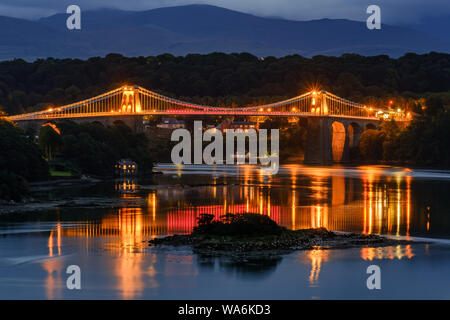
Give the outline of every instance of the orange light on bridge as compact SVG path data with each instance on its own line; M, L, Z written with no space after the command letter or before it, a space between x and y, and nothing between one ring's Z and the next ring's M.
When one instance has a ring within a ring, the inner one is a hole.
M88 112L93 115L106 116L110 112L111 116L115 113L122 113L126 115L139 115L174 114L184 115L191 114L219 115L236 114L256 115L260 113L270 113L274 115L289 116L290 122L295 115L289 115L289 110L293 113L300 113L310 108L311 115L325 115L332 114L337 117L362 117L382 119L385 113L389 113L389 119L409 120L414 115L407 111L407 107L394 100L384 100L385 106L382 110L378 104L371 105L363 105L340 99L336 99L318 86L310 87L308 92L286 101L270 104L274 106L273 110L267 105L259 106L255 105L235 108L231 111L223 106L210 107L198 105L194 106L186 102L171 99L155 94L143 88L137 87L123 86L122 88L113 90L102 95L60 107L48 105L43 111L8 117L9 120L18 121L32 119L61 117L59 118L72 118ZM389 107L389 101L393 101L393 105ZM336 100L339 104L333 104ZM383 110L382 114L377 112ZM110 111L106 110L111 107ZM151 109L157 107L159 109Z
M57 127L55 124L51 123L47 123L42 126L50 126L54 131L60 135L61 133L60 129L58 128Z

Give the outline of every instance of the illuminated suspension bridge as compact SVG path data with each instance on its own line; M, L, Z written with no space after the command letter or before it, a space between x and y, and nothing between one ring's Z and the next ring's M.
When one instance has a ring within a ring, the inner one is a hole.
M410 115L400 111L368 107L342 98L325 91L312 91L290 99L270 104L233 108L206 106L191 103L164 96L139 86L124 86L95 97L67 105L49 108L46 110L11 116L7 118L12 121L41 120L98 117L159 115L236 115L259 116L299 116L336 117L375 120L391 119L400 120L410 120Z

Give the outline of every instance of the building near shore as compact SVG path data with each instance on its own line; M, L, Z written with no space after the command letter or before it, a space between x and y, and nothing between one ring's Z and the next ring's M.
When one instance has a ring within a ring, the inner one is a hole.
M257 131L259 130L259 126L257 122L241 121L231 121L233 120L227 118L219 124L216 128L217 129L223 132L224 132L228 129L239 130L246 131L250 129L254 129Z
M183 128L185 127L185 123L183 120L179 120L174 118L165 118L163 119L162 119L161 123L157 124L157 128L162 129L167 129L172 130L176 129Z
M121 176L127 176L136 175L138 172L138 167L137 163L128 159L122 159L118 161L117 162L115 166L115 174Z

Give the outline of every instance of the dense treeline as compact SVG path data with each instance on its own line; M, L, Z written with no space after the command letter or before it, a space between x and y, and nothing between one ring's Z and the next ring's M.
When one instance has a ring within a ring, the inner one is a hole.
M117 54L110 54L103 58L92 58L85 61L76 59L42 59L29 63L19 59L0 63L0 111L14 114L42 109L50 105L61 105L93 96L125 84L137 84L168 96L203 104L229 107L271 102L297 95L313 88L325 89L345 98L371 105L406 109L415 113L415 118L405 130L393 122L385 122L381 130L365 130L355 154L368 161L392 161L422 165L450 166L450 54L433 53L421 55L409 54L394 60L386 56L366 57L350 54L339 57L318 56L309 59L296 55L280 58L268 57L264 59L247 54L230 54L214 53L206 55L191 54L184 57L177 57L167 54L154 57L127 58ZM119 124L106 128L96 124L78 124L68 121L58 123L58 130L49 125L34 131L31 127L25 131L4 120L0 120L0 198L18 200L28 192L27 182L48 177L49 169L44 157L52 163L58 162L78 172L102 176L111 175L116 161L122 158L129 158L138 162L141 172L150 171L153 160L167 161L172 144L162 138L149 139L140 134L135 134L126 126ZM280 147L282 160L290 156L301 156L306 136L304 125L288 126L283 119L269 119L262 127L280 127ZM39 144L32 141L39 133Z
M110 127L105 127L95 123L76 124L70 121L60 121L57 127L53 125L46 125L40 128L38 132L31 126L25 131L13 123L0 117L0 199L19 201L29 194L29 187L28 182L49 179L51 170L62 170L73 173L107 177L113 175L116 162L121 159L132 159L138 163L140 173L151 173L154 159L152 155L159 146L152 144L144 134L136 134L127 126L119 122ZM37 132L39 136L37 143L35 139Z
M21 199L23 196L28 194L28 181L33 181L47 178L49 173L47 163L37 145L32 141L32 137L28 136L22 129L10 122L0 118L0 199L12 200L16 201Z
M150 142L144 134L136 134L127 126L119 122L112 126L106 127L96 123L89 123L77 124L69 120L59 122L57 128L58 132L51 126L45 126L40 129L39 136L39 143L42 149L46 151L47 157L55 163L72 170L97 176L110 176L114 174L114 167L117 161L121 159L131 159L137 162L141 173L150 173L154 162L151 153Z
M116 54L110 54L103 58L96 57L85 61L76 59L40 59L30 63L21 60L5 61L0 63L0 104L7 113L14 114L43 108L47 105L61 105L96 95L125 84L137 84L160 93L203 104L232 106L266 102L294 96L316 87L328 90L343 97L359 102L381 106L386 105L387 99L396 98L396 102L415 111L414 99L426 93L437 92L448 92L450 88L450 54L432 53L421 55L409 54L395 60L383 55L371 57L348 54L338 57L317 56L310 59L295 55L280 58L268 57L262 59L246 53L236 54L213 53L208 55L190 54L184 57L175 57L169 54L157 56L129 58Z
M381 160L389 162L398 162L416 165L450 167L450 108L443 98L436 97L430 97L425 102L426 107L420 115L416 116L414 120L405 128L400 128L398 124L393 121L383 122L381 130L367 130L362 133L359 148L363 157L367 160L372 162Z
M306 144L306 137L307 133L306 126L306 122L300 120L300 123L292 124L288 122L287 118L278 117L269 119L268 119L260 125L260 129L279 129L279 153L280 161L284 161L290 158L303 158ZM270 140L270 134L267 139Z

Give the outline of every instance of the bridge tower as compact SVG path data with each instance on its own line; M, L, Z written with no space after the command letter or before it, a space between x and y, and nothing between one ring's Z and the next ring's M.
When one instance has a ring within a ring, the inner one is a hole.
M123 90L121 102L119 108L121 109L116 111L130 113L141 113L142 109L141 103L139 97L138 90L138 86L125 86L122 88L122 92Z

